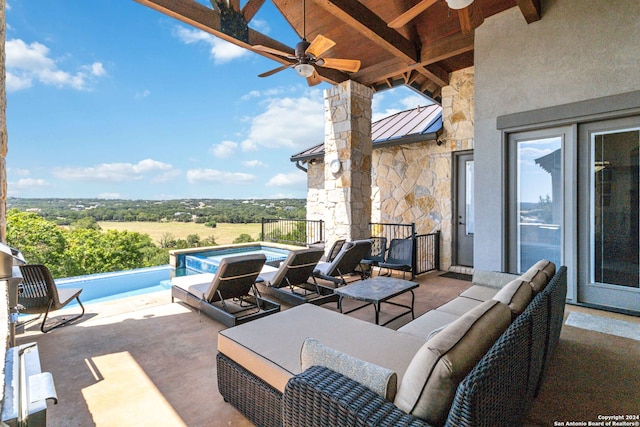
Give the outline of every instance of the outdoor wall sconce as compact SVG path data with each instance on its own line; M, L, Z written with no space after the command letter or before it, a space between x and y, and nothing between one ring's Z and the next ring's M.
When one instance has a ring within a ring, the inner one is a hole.
M473 4L473 0L446 0L446 1L448 5L451 9L462 9L468 7L472 2Z

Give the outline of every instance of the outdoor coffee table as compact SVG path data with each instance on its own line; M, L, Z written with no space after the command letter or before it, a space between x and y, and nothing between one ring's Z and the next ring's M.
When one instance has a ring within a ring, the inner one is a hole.
M415 297L413 289L418 287L419 283L388 277L374 277L354 283L335 289L335 293L339 295L338 305L341 313L347 314L365 307L369 305L373 305L375 310L375 323L379 325L379 319L380 307L383 302L389 304L405 308L408 310L394 317L383 324L383 326L400 317L410 313L414 319L414 301ZM345 312L342 311L342 299L346 297L366 302L365 304ZM411 305L406 305L388 301L388 300L406 292L411 292Z

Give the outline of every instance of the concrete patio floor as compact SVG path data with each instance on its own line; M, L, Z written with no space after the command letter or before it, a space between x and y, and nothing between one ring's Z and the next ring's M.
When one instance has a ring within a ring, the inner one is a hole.
M171 303L169 290L100 304L88 304L86 314L80 321L46 334L40 333L37 321L16 338L18 343L38 342L43 371L52 372L59 399L58 405L48 405L48 426L106 426L125 425L148 426L252 426L250 422L229 404L224 402L217 389L215 356L217 352L217 334L222 325L180 303ZM416 278L420 285L416 290L416 317L454 298L469 286L471 282L440 277L441 272L431 272ZM553 425L550 416L558 416L548 409L558 397L556 391L547 387L552 381L546 381L541 394L529 415L530 425ZM638 378L638 356L640 352L640 342L613 337L622 341L626 353L635 356L629 363L629 374ZM638 403L639 392L624 385L620 390L626 402ZM373 322L374 316L373 308L369 307L349 315ZM412 319L408 314L386 326L396 329ZM383 305L381 321L393 316L395 307ZM612 316L640 323L640 319L597 311L599 315ZM573 331L574 335L593 341L589 334ZM616 408L602 407L603 413L617 413ZM399 296L396 301L408 303L410 295ZM596 408L602 397L589 396ZM282 325L281 334L296 325ZM322 306L335 311L337 306L332 303ZM565 326L562 332L571 334L573 328ZM586 310L567 305L567 310ZM609 335L591 332L603 336L600 340L608 339ZM579 389L572 398L581 399ZM344 308L358 303L347 301ZM64 314L65 310L54 313L57 317ZM563 351L562 339L557 352ZM608 405L611 398L601 402ZM582 375L573 370L571 375ZM546 402L542 408L538 402Z

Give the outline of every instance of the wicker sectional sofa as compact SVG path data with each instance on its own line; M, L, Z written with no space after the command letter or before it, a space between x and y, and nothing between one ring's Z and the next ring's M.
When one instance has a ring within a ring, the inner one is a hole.
M566 291L566 267L557 268L547 261L541 261L521 276L480 272L474 274L474 285L454 301L422 315L396 331L308 304L219 332L217 363L219 392L257 426L335 426L520 425L536 395L548 361L558 341L563 320Z

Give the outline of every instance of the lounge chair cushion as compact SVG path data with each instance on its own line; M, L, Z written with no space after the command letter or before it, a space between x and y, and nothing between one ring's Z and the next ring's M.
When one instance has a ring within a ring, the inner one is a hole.
M532 299L533 294L533 290L529 282L520 279L516 279L506 285L493 297L494 300L499 301L508 306L512 312L514 319L524 311Z
M301 365L301 370L304 371L312 366L320 366L329 368L367 387L382 397L391 402L393 401L397 390L397 377L396 373L389 369L359 359L326 346L316 340L308 337L304 342L301 351L300 361Z
M332 348L366 361L389 369L396 373L400 382L413 356L424 343L425 339L406 334L400 334L391 329L386 328L310 304L305 304L238 326L220 331L218 335L218 350L279 391L284 392L287 381L294 375L301 373L300 366L300 350L305 339L311 337ZM395 348L404 350L391 352L382 350L388 348Z
M459 384L511 323L511 312L507 306L497 301L490 300L472 309L425 343L415 355L402 378L394 403L399 408L434 425L443 425Z
M204 273L202 274L198 274L175 277L171 278L171 284L201 299L204 299L204 294L208 289L215 275L212 273Z

